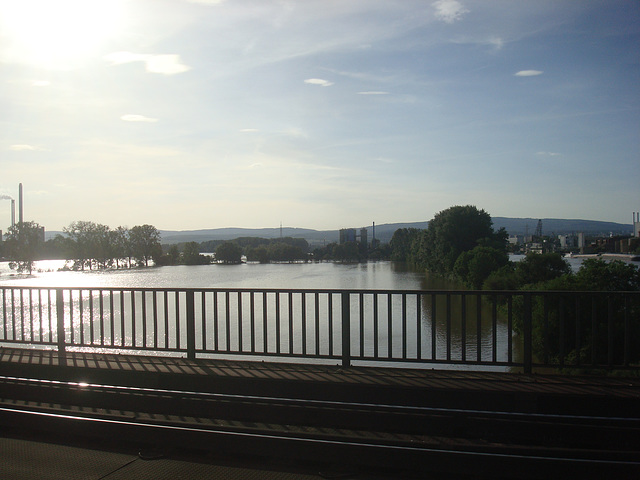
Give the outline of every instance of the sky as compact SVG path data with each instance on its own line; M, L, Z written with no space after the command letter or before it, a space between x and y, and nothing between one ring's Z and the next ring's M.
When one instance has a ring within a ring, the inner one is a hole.
M116 227L152 224L159 229L186 230L235 226L250 228L287 226L320 229L357 228L371 224L426 221L449 206L472 204L494 216L584 219L631 223L632 213L640 210L640 1L470 0L0 0L0 228L7 230L11 220L10 197L17 199L19 182L24 188L24 217L55 231L81 219Z

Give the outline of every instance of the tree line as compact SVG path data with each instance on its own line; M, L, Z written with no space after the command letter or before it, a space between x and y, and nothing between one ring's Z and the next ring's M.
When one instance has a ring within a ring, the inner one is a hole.
M613 292L640 291L640 267L617 260L609 262L597 258L585 260L577 272L573 272L567 261L558 253L530 254L518 262L510 262L507 251L507 235L503 229L494 232L489 214L472 206L454 206L435 215L425 230L411 229L400 229L395 232L390 243L392 260L408 262L430 273L454 279L475 290L503 290ZM623 354L625 337L634 345L640 344L640 306L637 301L624 305L620 302L614 303L584 295L576 298L571 309L567 308L561 321L557 308L549 308L541 297L534 298L532 308L533 350L540 359L546 354L551 361L559 362L561 352L567 354L567 362L578 361L587 365L595 356L600 363L606 363L608 353L609 329L614 327L613 340L615 354L618 358ZM514 329L522 333L522 296L514 297ZM631 362L640 362L640 350L634 349L628 354ZM553 296L551 302L560 302L559 296ZM550 336L548 332L559 332L563 328L561 333ZM576 338L576 331L580 332L580 338ZM590 312L581 316L578 312ZM593 311L597 320L594 325ZM596 344L596 351L590 350Z
M159 259L162 255L159 231L153 226L148 224L127 228L122 226L112 229L105 225L89 221L75 221L63 229L64 235L57 234L54 239L44 240L44 229L34 221L18 222L7 230L0 254L10 259L10 267L21 273L32 273L35 261L43 259L64 259L68 261L67 268L75 270L117 268L137 266L148 266L150 261Z

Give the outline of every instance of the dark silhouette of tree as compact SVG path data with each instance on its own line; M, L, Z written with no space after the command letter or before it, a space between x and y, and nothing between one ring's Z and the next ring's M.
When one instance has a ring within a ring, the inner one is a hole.
M43 230L41 226L35 222L31 221L17 223L9 228L8 232L5 236L5 253L10 260L9 267L16 270L20 273L26 273L31 274L36 260L44 242L43 237Z
M234 264L241 263L242 253L242 248L237 244L233 242L225 242L216 247L215 257L217 261L226 264Z

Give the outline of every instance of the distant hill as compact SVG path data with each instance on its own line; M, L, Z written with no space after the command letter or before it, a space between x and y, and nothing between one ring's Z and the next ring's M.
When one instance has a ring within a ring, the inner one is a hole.
M321 245L339 241L339 230L318 230L292 227L251 229L247 228L228 227L224 228L177 231L173 230L160 230L163 244L173 244L193 241L200 242L212 240L232 240L239 237L279 238L280 236L306 239L312 245ZM572 219L552 219L544 218L542 222L542 230L544 235L582 233L589 235L632 235L632 225L609 222ZM495 229L504 228L511 235L534 234L538 223L538 219L526 218L492 217ZM384 243L389 242L395 231L400 228L410 228L425 229L428 225L427 221L419 222L382 224L375 226L375 238ZM46 231L46 239L54 238L60 231ZM373 238L373 230L371 225L367 227L369 239ZM354 226L359 230L362 226Z

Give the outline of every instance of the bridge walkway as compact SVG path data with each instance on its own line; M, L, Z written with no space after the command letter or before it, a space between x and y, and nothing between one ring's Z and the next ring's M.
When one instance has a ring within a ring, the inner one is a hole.
M509 478L509 471L519 478L564 478L577 473L586 477L619 470L621 478L630 473L640 473L640 378L553 375L354 366L347 368L333 365L303 364L145 356L105 353L1 348L0 353L0 423L14 429L26 425L32 431L94 432L100 438L127 438L152 444L156 438L182 445L191 442L193 446L215 445L217 450L226 448L234 456L238 450L265 451L268 456L288 455L309 461L330 459L341 466L355 457L358 464L389 473L403 466L399 477L424 478L425 469L441 474L453 473L455 478L482 478L477 471L486 471L487 478ZM39 414L52 413L48 431L40 417L35 421L26 417L27 406ZM147 431L150 425L174 428L171 434ZM36 387L24 384L28 378L46 382ZM88 428L84 419L100 420ZM60 418L74 418L65 424Z

